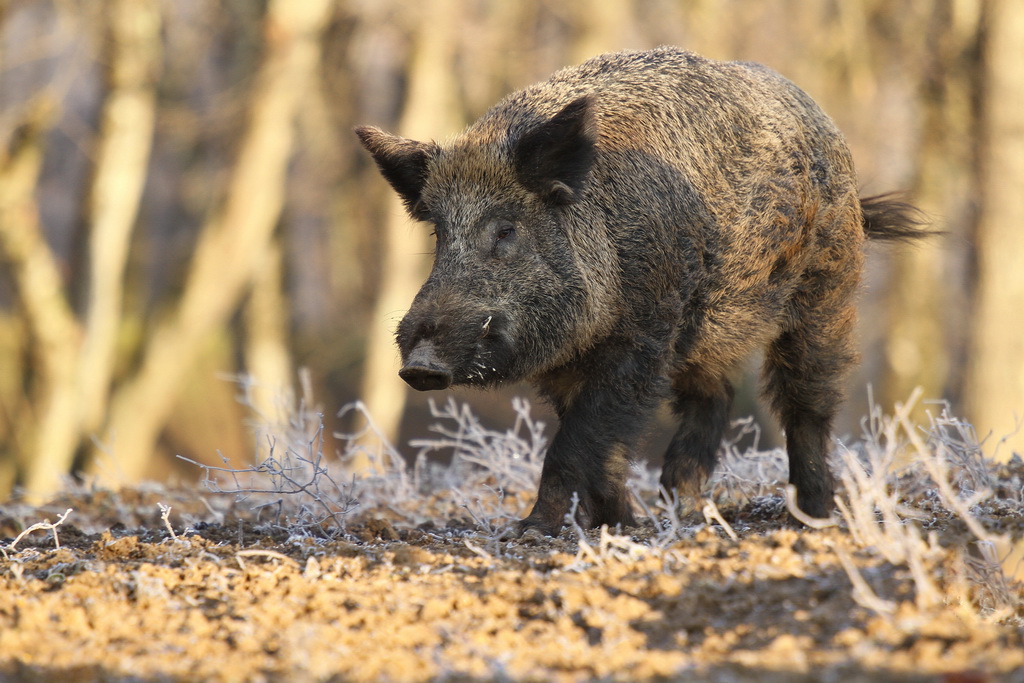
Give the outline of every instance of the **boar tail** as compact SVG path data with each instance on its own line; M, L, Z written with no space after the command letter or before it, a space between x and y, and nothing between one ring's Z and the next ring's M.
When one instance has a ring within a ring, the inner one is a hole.
M913 241L940 233L925 228L928 222L923 212L903 199L897 192L861 198L864 232L868 239L883 241Z

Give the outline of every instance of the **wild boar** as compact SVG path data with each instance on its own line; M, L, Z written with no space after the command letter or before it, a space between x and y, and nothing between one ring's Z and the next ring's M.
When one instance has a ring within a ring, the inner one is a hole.
M413 217L432 225L436 241L432 271L397 330L403 379L419 391L529 380L551 402L561 422L545 458L535 506L520 526L557 534L578 494L577 520L586 526L635 524L625 484L629 459L656 406L669 398L680 423L665 456L661 481L667 490L697 496L712 471L734 394L729 377L751 352L764 347L764 392L785 430L791 481L801 510L814 517L828 516L833 506L833 479L827 464L833 418L842 398L844 377L856 359L852 337L865 238L909 239L918 235L912 208L887 196L861 200L849 150L840 131L807 94L780 75L759 64L713 61L677 48L604 54L504 98L456 139L443 143L412 141L369 126L355 132Z

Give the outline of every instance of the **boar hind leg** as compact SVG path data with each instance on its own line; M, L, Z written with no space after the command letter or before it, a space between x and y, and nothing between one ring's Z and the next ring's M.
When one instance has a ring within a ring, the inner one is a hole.
M796 294L792 303L795 314L792 324L771 343L765 358L765 389L785 431L789 466L789 481L796 488L798 508L812 517L828 517L833 509L833 478L826 461L830 451L832 422L842 398L842 385L847 371L856 359L851 338L855 311L850 300L856 271L819 274L812 286Z
M681 498L697 498L714 469L717 452L728 421L729 412L733 397L733 388L727 379L708 376L696 370L688 369L673 377L673 409L681 423L666 451L661 477L661 484L669 496L676 491Z

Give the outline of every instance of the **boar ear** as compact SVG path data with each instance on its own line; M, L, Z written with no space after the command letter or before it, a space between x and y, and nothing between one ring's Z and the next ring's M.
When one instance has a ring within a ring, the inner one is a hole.
M425 217L420 202L420 195L426 179L428 162L440 151L436 144L419 142L391 134L374 127L356 127L355 132L362 144L372 156L382 174L403 200L409 213L415 218L421 219Z
M555 203L564 204L575 202L579 199L596 154L597 128L592 95L586 95L571 102L553 117L523 135L516 145L514 153L517 173L520 181L526 188Z

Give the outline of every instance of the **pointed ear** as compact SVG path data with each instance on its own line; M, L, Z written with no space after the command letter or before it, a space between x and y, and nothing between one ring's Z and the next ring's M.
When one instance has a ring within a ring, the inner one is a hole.
M356 128L355 132L365 149L371 154L381 173L400 196L411 216L417 219L424 219L422 207L419 203L421 192L426 179L428 162L440 151L436 144L418 142L388 133L378 128L366 126Z
M521 183L528 189L554 203L565 204L577 201L580 197L596 154L596 144L598 135L593 95L586 95L573 101L562 109L559 113L523 135L516 145L514 153L517 174Z

